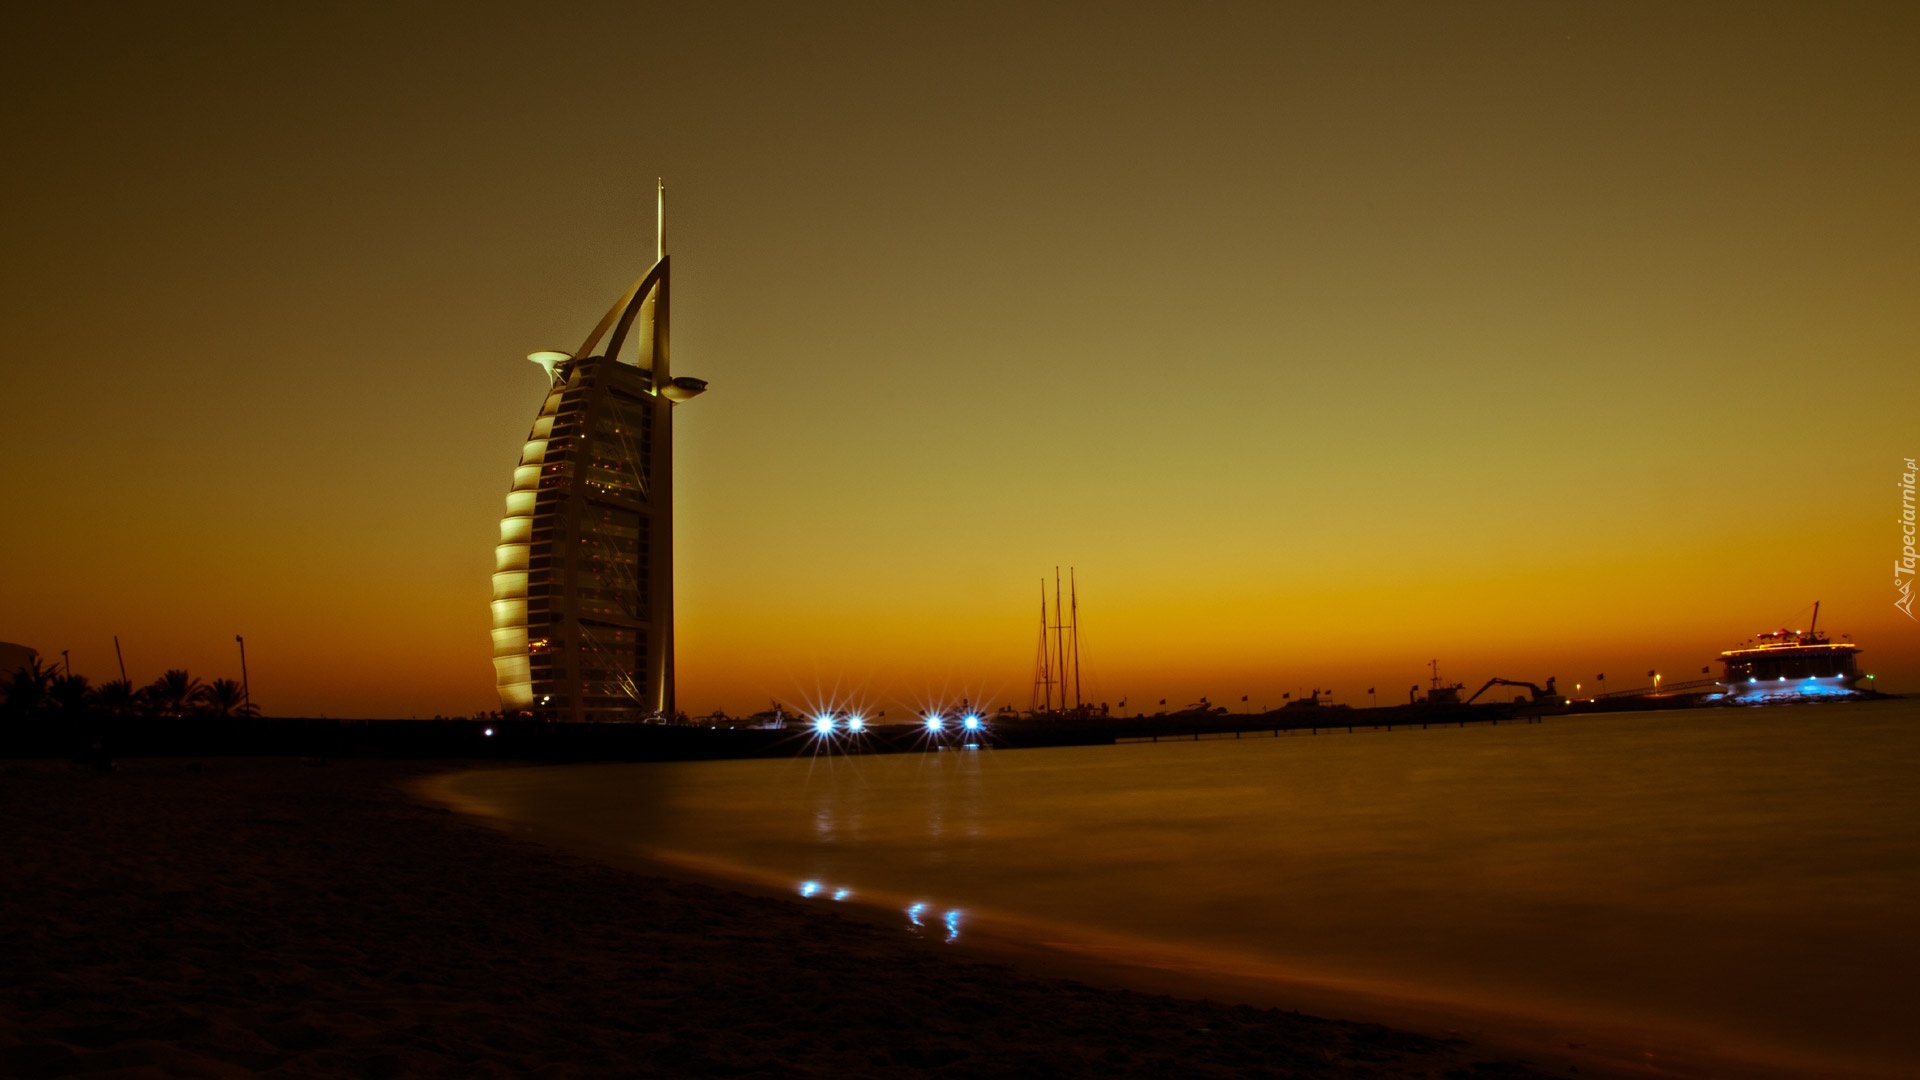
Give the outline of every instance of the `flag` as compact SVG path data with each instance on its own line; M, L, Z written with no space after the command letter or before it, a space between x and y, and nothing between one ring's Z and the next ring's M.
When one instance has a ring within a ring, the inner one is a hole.
M1166 699L1162 698L1164 699L1159 699L1159 704L1163 706L1166 704Z
M1369 687L1367 691L1368 695L1372 695L1376 692L1374 687Z
M1651 668L1647 674L1647 677L1652 678L1657 676L1657 670L1651 670Z
M1248 695L1243 695L1242 700L1243 704L1248 701Z

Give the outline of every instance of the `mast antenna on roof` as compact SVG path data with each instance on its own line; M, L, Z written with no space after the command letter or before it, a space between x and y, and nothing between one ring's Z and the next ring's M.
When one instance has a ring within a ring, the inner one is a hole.
M657 178L657 212L656 235L656 262L665 256L664 197L664 183L663 178Z

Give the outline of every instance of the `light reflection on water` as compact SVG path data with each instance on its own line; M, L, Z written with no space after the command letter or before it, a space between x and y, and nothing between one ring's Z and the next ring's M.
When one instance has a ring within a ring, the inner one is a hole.
M951 940L960 911L997 912L1410 988L1430 997L1533 1002L1552 1009L1646 1019L1830 1058L1920 1065L1919 923L1910 910L1920 895L1920 703L1905 702L1551 719L1542 724L1007 752L623 766L525 770L461 777L462 793L555 834L706 857L867 895L932 898L909 915L938 912Z

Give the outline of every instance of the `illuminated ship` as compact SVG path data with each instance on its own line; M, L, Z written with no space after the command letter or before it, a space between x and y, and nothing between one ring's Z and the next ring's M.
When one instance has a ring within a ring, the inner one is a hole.
M1773 700L1848 697L1857 694L1858 673L1856 657L1861 647L1850 642L1834 643L1817 631L1819 605L1816 601L1812 622L1806 632L1782 629L1757 635L1750 644L1720 653L1724 671L1720 684L1729 702L1758 703Z
M671 375L669 367L669 261L664 249L664 194L655 264L614 304L576 353L540 352L530 356L549 376L545 398L515 469L500 532L492 598L494 665L502 711L573 721L629 721L674 716L672 533L672 412L674 405L703 391L704 381Z

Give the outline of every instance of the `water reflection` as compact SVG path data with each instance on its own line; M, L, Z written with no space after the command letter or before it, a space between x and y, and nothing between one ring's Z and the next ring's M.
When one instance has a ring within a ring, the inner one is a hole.
M1920 922L1908 917L1920 875L1920 702L1553 719L1538 725L1094 748L519 771L501 812L539 822L545 835L575 834L726 861L801 882L804 897L840 887L906 912L909 926L958 939L961 919L1013 915L1319 977L1393 985L1435 999L1489 1001L1623 1022L1684 1026L1717 1043L1779 1047L1836 1061L1869 1059L1920 1070L1920 1032L1908 1019L1920 1006ZM635 784L659 807L634 805Z

